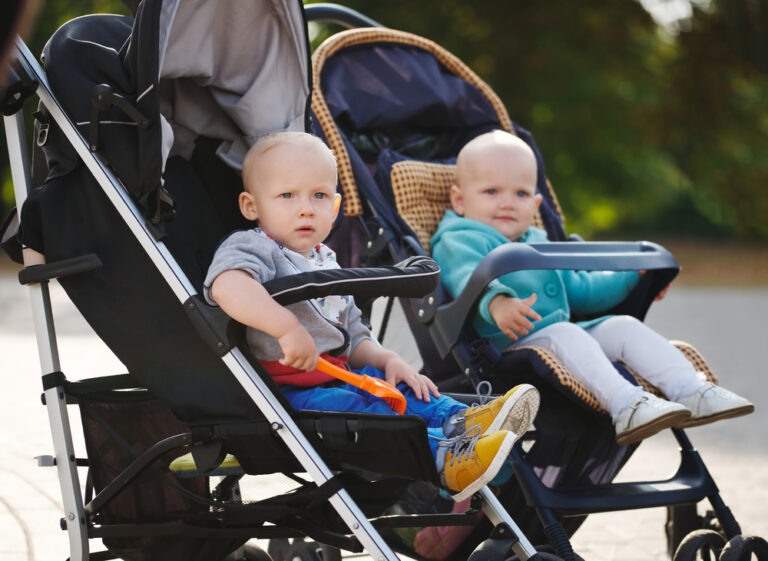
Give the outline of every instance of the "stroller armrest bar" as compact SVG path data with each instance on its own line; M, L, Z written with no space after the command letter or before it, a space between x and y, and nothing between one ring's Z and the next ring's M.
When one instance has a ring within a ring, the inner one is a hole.
M18 275L19 281L22 285L36 284L56 278L92 271L101 268L102 264L99 258L94 254L87 254L85 255L46 264L29 266L21 270Z
M310 299L331 295L351 295L360 301L385 295L418 298L435 290L439 283L439 266L430 258L417 255L390 267L336 269L308 272L275 279L262 284L269 294L283 306ZM232 348L237 337L236 332L241 326L224 313L220 308L208 305L201 296L195 295L186 301L184 306L189 318L202 337L219 356L223 356Z
M436 262L427 257L419 256L410 258L395 265L387 267L336 269L309 272L280 278L264 283L264 287L279 304L286 305L309 299L335 294L342 295L351 295L360 301L381 296L395 296L413 298L419 298L431 292L438 286L440 269Z
M354 10L344 6L332 3L316 3L307 5L304 8L308 21L336 23L348 29L362 27L383 27L381 24Z
M523 244L511 243L498 247L489 253L478 265L459 297L438 309L429 328L441 356L446 356L458 340L465 323L472 314L478 301L491 281L505 274L522 270L550 269L591 270L665 270L670 281L676 274L680 267L673 256L661 246L651 242L556 242L537 244Z

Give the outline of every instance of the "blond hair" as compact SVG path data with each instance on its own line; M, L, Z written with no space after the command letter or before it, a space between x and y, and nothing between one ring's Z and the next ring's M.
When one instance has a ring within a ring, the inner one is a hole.
M242 169L242 175L244 187L248 184L251 173L255 167L260 157L275 147L283 145L292 145L297 146L301 144L306 144L315 146L325 152L336 162L335 156L332 150L318 137L308 133L299 131L281 131L268 134L258 139L256 143L249 149L244 159Z

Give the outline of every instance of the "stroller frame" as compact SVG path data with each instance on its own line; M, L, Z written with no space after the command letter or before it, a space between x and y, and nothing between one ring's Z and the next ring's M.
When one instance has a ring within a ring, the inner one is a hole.
M71 561L89 560L89 538L102 536L106 533L94 528L89 521L94 509L116 492L114 488L106 488L88 504L84 504L77 467L88 463L76 459L64 388L65 378L61 372L48 284L51 279L95 269L101 264L94 255L29 267L20 272L20 281L29 287L44 386L44 399L54 444L54 456L38 456L39 466L56 466L61 488L65 518L61 520L69 536ZM16 38L16 71L27 81L36 84L35 93L121 216L176 296L178 302L194 314L197 293L164 244L157 239L139 210L99 155L90 151L88 144L68 119L52 92L44 72L22 40ZM237 347L219 354L235 378L266 418L275 432L318 486L329 481L334 475L284 407L271 397L271 391ZM333 493L328 500L361 545L377 561L393 561L399 558L344 488ZM21 207L31 188L23 114L18 111L4 117L17 208ZM485 487L478 494L482 499L482 510L505 538L514 537L513 550L521 560L534 556L537 552L489 489ZM142 466L160 453L153 447L138 458L114 481L116 486L127 484ZM201 316L197 322L199 329L210 331L208 339L216 336L214 328ZM390 520L388 526L409 526L406 516L400 523ZM170 443L173 447L185 444L182 437ZM444 525L450 518L433 517ZM201 530L207 536L217 531Z

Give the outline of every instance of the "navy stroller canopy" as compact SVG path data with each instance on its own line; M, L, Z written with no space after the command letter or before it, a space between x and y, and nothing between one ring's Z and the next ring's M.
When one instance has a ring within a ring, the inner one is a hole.
M66 25L52 37L43 55L51 86L93 150L104 156L132 196L142 205L144 211L158 218L156 196L168 156L176 154L189 158L198 136L220 139L217 155L230 166L239 170L246 151L262 135L279 130L307 130L310 90L310 53L302 3L297 0L268 0L244 2L240 0L143 0L134 21L117 16L100 24L107 27L95 32L88 19L101 16L85 16Z

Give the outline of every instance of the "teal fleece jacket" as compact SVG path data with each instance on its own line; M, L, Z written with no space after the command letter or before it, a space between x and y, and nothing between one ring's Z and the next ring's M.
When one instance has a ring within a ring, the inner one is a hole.
M511 297L526 298L535 292L538 296L533 308L543 319L534 323L534 330L559 322L570 321L572 313L584 315L594 315L607 310L624 300L639 280L639 273L631 271L523 270L509 273L491 281L481 299L473 325L480 336L491 340L498 348L503 350L514 342L498 329L488 310L489 303L498 293ZM433 257L441 267L441 281L455 299L464 288L476 267L487 254L497 247L511 242L491 226L472 219L462 217L451 210L447 210L431 242ZM517 241L524 243L541 243L548 242L545 231L531 226ZM604 320L608 315L577 324L585 328Z

